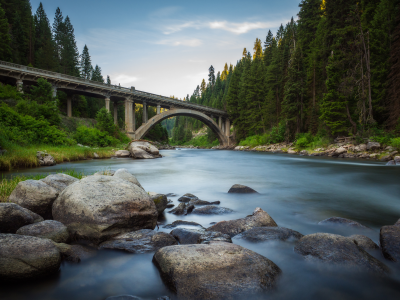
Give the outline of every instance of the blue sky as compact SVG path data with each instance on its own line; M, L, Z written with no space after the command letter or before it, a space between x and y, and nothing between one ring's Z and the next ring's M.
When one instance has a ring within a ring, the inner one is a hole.
M204 77L207 81L208 69L212 64L216 71L221 71L226 62L234 64L241 56L244 46L251 52L256 38L264 41L269 28L274 34L281 23L286 24L292 16L297 17L299 0L257 0L238 1L234 0L222 1L188 1L86 0L30 0L34 14L41 1L52 24L55 11L59 6L64 16L68 15L74 27L80 53L86 43L88 47L93 65L98 64L102 69L103 76L110 75L113 84L120 84L127 87L133 86L137 89L167 96L175 95L180 98L192 93Z

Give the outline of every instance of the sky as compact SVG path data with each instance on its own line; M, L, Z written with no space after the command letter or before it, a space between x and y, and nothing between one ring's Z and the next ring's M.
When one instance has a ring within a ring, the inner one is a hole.
M139 90L161 95L182 98L192 94L203 78L207 80L209 67L213 65L216 73L223 70L225 63L235 65L240 58L245 47L252 53L255 39L258 38L264 41L269 29L274 35L281 23L286 24L292 17L297 18L300 0L249 0L243 1L229 0L199 1L149 0L145 1L133 0L31 0L32 10L35 14L40 2L42 2L50 22L53 22L56 7L60 7L64 17L68 15L75 30L75 36L80 53L86 43L88 47L93 66L97 65L101 67L104 78L109 75L113 84L129 87L133 86Z

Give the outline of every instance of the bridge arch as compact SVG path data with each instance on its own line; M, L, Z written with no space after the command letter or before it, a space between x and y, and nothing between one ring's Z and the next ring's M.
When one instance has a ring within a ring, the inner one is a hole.
M143 124L135 131L134 136L135 139L142 139L149 131L153 126L159 123L168 118L176 116L186 116L195 118L201 121L211 129L216 134L221 145L225 146L229 145L229 137L225 135L223 131L219 127L217 123L211 118L205 114L201 112L193 110L187 109L171 109L160 114L155 115L155 116L148 120L148 122Z

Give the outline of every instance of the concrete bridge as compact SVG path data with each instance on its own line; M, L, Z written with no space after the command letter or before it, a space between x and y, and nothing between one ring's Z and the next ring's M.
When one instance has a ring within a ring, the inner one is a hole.
M53 85L53 96L55 97L58 90L65 92L67 95L67 116L72 117L72 95L81 95L105 99L106 110L110 111L110 101L114 103L114 121L117 125L117 105L124 105L125 109L125 130L127 135L134 139L139 139L144 137L153 126L163 120L171 117L180 115L193 117L201 121L211 128L217 135L221 145L225 146L232 144L232 138L230 134L230 122L226 111L163 96L136 90L133 86L129 88L93 81L86 79L16 64L0 61L0 82L4 82L10 84L14 84L18 87L19 91L23 92L23 85L34 85L39 78L44 78ZM142 125L137 129L135 127L135 104L142 104L143 108ZM153 106L157 108L157 115L148 120L148 106ZM166 111L161 114L161 107Z

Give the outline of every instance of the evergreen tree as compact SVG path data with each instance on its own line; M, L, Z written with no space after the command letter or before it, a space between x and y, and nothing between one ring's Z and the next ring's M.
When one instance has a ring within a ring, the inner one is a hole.
M89 51L87 45L85 45L82 52L80 59L80 65L81 77L86 79L90 79L92 75L92 71L93 69L91 61L91 56L90 58Z
M57 7L52 27L52 31L53 33L57 56L58 62L58 64L61 64L62 54L63 45L65 37L65 28L64 19L62 15L62 13L59 7Z
M63 25L61 26L63 30L61 37L62 39L60 68L62 73L69 75L76 76L80 76L79 65L79 52L75 40L74 29L72 25L68 16L67 16L64 21Z
M109 75L107 75L107 84L110 85L111 85L111 80Z
M258 58L262 58L263 51L262 50L262 44L260 39L256 38L256 42L255 40L253 51L254 49L253 59Z
M209 69L209 73L208 78L209 83L212 87L215 83L215 71L213 66L211 65Z
M5 13L0 4L0 60L9 61L11 61L10 60L12 56L11 48L10 43L11 45L11 39L9 33L9 26L7 18L5 17Z
M272 34L271 30L269 30L267 35L266 37L266 41L264 43L264 49L266 49L270 47L272 43L273 38L273 34Z
M97 65L96 65L92 73L92 75L91 80L100 82L104 83L104 79L101 73L101 68Z
M229 71L227 63L225 63L224 69L221 74L221 79L222 81L226 80L229 73Z

